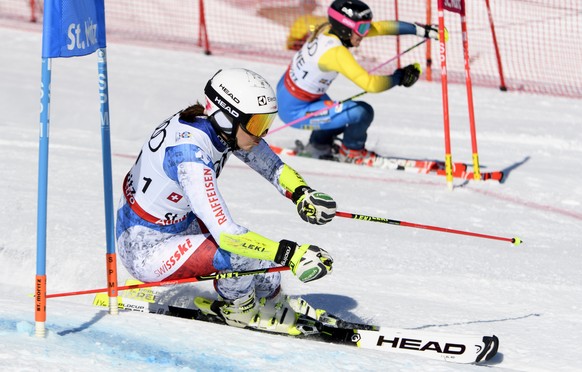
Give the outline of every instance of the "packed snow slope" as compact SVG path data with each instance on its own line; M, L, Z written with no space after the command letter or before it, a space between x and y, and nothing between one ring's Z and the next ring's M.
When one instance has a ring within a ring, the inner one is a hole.
M477 88L473 89L479 156L484 170L505 170L504 183L455 180L452 192L442 176L372 169L295 157L284 158L314 188L332 195L341 211L510 238L517 236L526 242L518 247L503 241L337 217L324 227L306 224L297 216L294 206L255 173L232 157L218 183L237 222L274 240L286 239L319 245L329 251L335 260L332 276L304 285L287 272L283 274L284 290L291 295L303 295L315 305L348 319L395 327L457 333L498 335L501 344L498 356L488 363L489 368L507 371L581 371L582 325L582 190L580 172L582 153L582 104L575 100ZM36 270L36 238L41 34L0 28L2 56L0 63L0 157L2 165L0 192L0 364L3 371L33 371L158 370L163 371L274 370L278 369L367 371L384 370L466 371L482 368L297 339L151 314L122 313L115 317L91 305L93 295L48 299L47 338L34 337L33 289ZM48 293L56 293L105 287L105 241L100 128L96 55L52 61L47 262ZM213 57L190 52L145 48L109 43L108 56L114 195L116 202L121 195L121 183L146 138L167 116L203 98L204 83L220 68L243 67L258 71L274 86L286 67ZM420 81L414 86L360 97L375 107L375 120L369 131L368 148L389 156L429 159L444 159L443 115L440 84ZM464 85L449 85L453 161L471 162L471 152L466 92ZM291 146L296 139L307 140L309 132L287 128L265 138L279 146ZM209 282L166 288L177 296L214 295ZM333 98L342 99L358 93L359 88L340 77L329 90ZM119 279L122 284L130 275L119 265Z

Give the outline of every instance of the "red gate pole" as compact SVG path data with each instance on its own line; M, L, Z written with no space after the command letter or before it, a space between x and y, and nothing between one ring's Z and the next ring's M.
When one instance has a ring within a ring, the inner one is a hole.
M30 8L31 14L30 12L30 17L29 21L33 23L34 23L37 21L36 14L36 4L35 0L30 0L29 2Z
M438 0L439 35L439 49L440 53L441 75L442 96L444 129L445 145L445 170L447 186L451 191L453 188L452 161L450 135L450 123L448 107L448 81L447 77L446 56L445 36L444 13L444 7L443 0Z
M199 21L199 30L198 47L204 47L204 53L209 56L211 53L208 37L205 18L204 0L199 0L199 12L200 16Z
M465 75L467 94L470 124L473 169L474 175L474 180L480 180L481 176L478 156L476 132L473 98L472 89L472 84L470 72L470 59L468 47L468 37L466 17L466 12L464 0L461 0L461 21L462 35L464 55Z
M507 91L507 87L505 83L503 70L502 66L501 57L497 41L495 29L492 14L490 8L490 4L489 0L485 0L486 2L487 9L489 20L496 56L497 61L500 80L500 91Z
M425 76L427 81L432 81L432 56L431 51L432 51L430 38L428 38L426 45L426 61ZM426 25L432 24L432 0L426 0Z

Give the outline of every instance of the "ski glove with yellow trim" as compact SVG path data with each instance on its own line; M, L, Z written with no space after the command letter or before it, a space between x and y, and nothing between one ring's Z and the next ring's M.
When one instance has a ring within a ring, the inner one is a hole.
M434 39L439 41L439 31L438 24L425 25L420 23L415 23L416 29L416 35L421 37ZM445 27L444 32L445 43L447 42L449 37L447 29Z
M315 191L307 186L298 186L292 194L292 201L296 204L298 214L303 220L312 224L322 225L328 223L335 217L336 211L336 202L328 195L324 193Z
M328 274L332 271L333 260L329 254L324 250L314 245L305 244L300 246L294 242L286 240L280 240L279 247L275 260L275 262L285 266L289 266L296 277L303 282L308 282L319 279Z

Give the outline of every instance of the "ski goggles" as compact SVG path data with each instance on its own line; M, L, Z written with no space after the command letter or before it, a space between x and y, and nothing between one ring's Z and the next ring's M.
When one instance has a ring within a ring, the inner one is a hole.
M262 137L266 135L275 118L278 113L256 114L246 114L238 112L238 117L236 118L223 112L224 111L218 110L213 115L216 122L226 133L232 133L232 128L237 124L243 131L252 136L258 137Z
M277 114L275 113L271 113L267 114L252 114L246 123L240 125L241 127L246 133L256 137L262 137L266 135L275 118ZM244 123L245 118L242 118L242 122Z
M357 22L345 16L339 12L335 10L330 7L328 10L328 15L332 18L344 25L348 27L358 34L358 35L363 37L367 35L370 30L371 26L371 21L359 21Z

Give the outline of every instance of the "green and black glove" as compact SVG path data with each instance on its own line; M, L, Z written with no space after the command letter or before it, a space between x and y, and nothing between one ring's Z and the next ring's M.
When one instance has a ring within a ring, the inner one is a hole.
M305 244L300 246L294 242L286 240L280 240L279 247L275 260L275 262L285 266L289 266L296 277L303 282L307 282L319 279L328 274L332 271L333 260L329 254L324 250L314 245Z
M314 224L322 225L328 223L335 217L336 211L336 202L328 195L324 193L316 191L306 186L300 186L293 192L292 199L297 207L297 212L304 221Z

